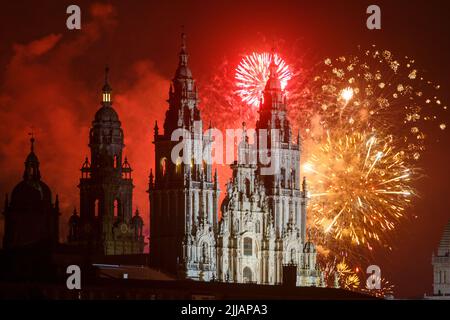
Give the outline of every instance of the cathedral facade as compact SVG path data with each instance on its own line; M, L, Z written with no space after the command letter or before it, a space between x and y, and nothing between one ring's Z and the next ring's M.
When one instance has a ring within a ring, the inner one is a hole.
M227 186L227 193L222 205L222 216L217 237L218 277L221 281L250 282L265 284L277 284L282 282L282 273L283 265L297 265L297 286L320 286L324 283L316 264L316 250L314 244L306 239L306 208L308 199L306 181L300 182L300 138L295 144L286 113L286 99L276 72L276 66L273 61L270 68L270 76L265 88L259 111L259 117L253 139L254 143L250 145L248 134L244 124L242 139L238 147L238 160L231 165L233 175ZM268 161L264 161L264 155Z
M198 92L189 67L184 34L179 63L169 91L169 108L166 113L163 135L159 131L159 126L155 124L154 133L155 155L155 173L151 172L149 184L150 212L150 253L152 263L157 267L185 278L207 281L212 280L269 284L281 284L283 265L297 265L297 286L324 286L322 275L316 264L316 248L306 237L306 207L308 202L306 180L300 181L300 140L294 141L286 112L286 98L276 74L276 64L271 65L271 74L264 91L264 98L261 102L256 132L266 132L267 136L254 135L254 143L250 144L245 124L241 141L238 147L238 160L231 165L233 176L227 185L226 195L221 206L222 216L219 222L219 184L216 173L212 174L211 155L211 136L203 133L203 126L198 105ZM180 138L184 141L184 154L177 153L175 161L172 153ZM261 154L270 155L269 163L259 160ZM174 141L172 135L175 130L182 130Z

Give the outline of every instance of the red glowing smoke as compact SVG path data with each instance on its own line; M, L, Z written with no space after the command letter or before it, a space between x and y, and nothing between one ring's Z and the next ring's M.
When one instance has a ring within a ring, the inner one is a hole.
M62 239L65 234L67 220L74 207L79 207L79 195L77 186L80 175L79 170L85 156L89 154L88 145L88 132L95 113L100 106L104 61L98 61L97 68L91 71L84 65L83 58L90 55L90 48L98 42L101 36L113 29L116 23L115 9L109 5L93 4L90 9L90 21L83 24L83 31L75 35L51 34L25 44L16 44L13 48L13 54L5 68L0 96L0 133L0 166L2 170L2 178L0 182L0 190L3 194L11 192L12 188L21 180L24 160L29 151L28 133L32 126L36 136L35 150L40 160L42 178L51 188L54 196L57 192L60 197ZM152 63L148 59L129 65L125 64L126 81L122 80L118 72L111 65L111 84L113 88L114 107L118 112L124 130L126 147L124 151L134 170L134 207L139 207L144 217L148 217L147 176L153 161L152 128L155 120L162 121L167 104L165 102L169 82L154 71ZM148 218L145 223L148 229Z

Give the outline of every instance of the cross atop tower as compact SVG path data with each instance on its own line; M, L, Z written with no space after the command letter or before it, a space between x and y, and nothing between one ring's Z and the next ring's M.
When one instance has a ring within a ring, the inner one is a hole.
M183 29L181 36L181 45L180 56L179 65L182 66L187 66L188 60L187 48L186 41L186 34ZM184 27L183 28L184 30Z
M34 128L32 125L31 130L28 134L31 138L30 137L31 147L31 152L34 152L34 145L35 139Z

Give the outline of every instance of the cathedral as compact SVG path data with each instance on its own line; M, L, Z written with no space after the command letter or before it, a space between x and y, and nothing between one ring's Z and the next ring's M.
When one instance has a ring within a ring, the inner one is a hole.
M219 222L219 199L220 191L216 173L212 174L210 146L212 141L208 134L203 135L203 126L198 106L199 102L198 93L188 62L185 36L183 34L178 66L169 91L168 107L164 124L164 133L160 134L158 124L154 128L155 160L155 173L151 172L149 182L150 216L150 254L153 265L184 278L203 281L214 280L228 282L268 284L278 284L282 282L283 265L297 265L297 286L324 286L323 276L316 262L316 247L306 236L306 210L308 199L306 180L300 181L300 161L301 147L299 137L294 141L287 115L287 101L276 73L276 65L272 63L260 108L256 130L269 132L266 142L256 138L254 143L250 145L245 124L241 141L238 146L238 160L231 165L233 176L227 184L225 198L220 206L222 215ZM188 134L182 137L192 159L186 163L180 153L178 161L170 161L173 147L179 142L171 140L171 133L177 129L184 129ZM255 161L261 153L270 154L272 166ZM200 153L202 161L193 158Z
M295 272L289 274L297 286L325 286L323 275L316 262L316 247L306 236L306 223L308 192L306 179L300 180L301 140L293 136L287 114L287 100L276 73L277 67L273 61L270 67L270 75L263 92L256 128L251 130L243 123L242 135L237 146L237 160L231 163L232 177L227 184L223 201L219 204L220 192L217 170L213 170L212 132L205 133L199 106L199 93L189 65L186 38L183 33L178 64L169 88L168 107L161 130L156 122L153 131L153 143L155 147L155 167L150 172L148 190L150 209L150 233L149 254L151 267L183 279L240 283L277 284L283 283L283 269L287 266ZM113 107L112 92L106 67L101 103L94 116L88 137L90 153L82 165L79 183L79 214L75 208L68 222L69 229L66 243L59 248L92 256L110 256L143 257L146 244L143 232L144 221L137 210L133 213L132 197L133 189L132 168L124 153L124 134L118 114ZM37 246L54 247L59 244L59 208L58 197L53 203L50 189L40 180L39 161L34 153L34 136L31 140L31 151L26 159L23 179L5 201L5 249ZM181 141L184 147L176 154L177 146ZM182 132L178 139L174 139L174 132Z

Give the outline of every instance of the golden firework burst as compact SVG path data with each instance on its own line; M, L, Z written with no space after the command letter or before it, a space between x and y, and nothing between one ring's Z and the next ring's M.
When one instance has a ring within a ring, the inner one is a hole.
M341 129L327 132L322 140L311 147L308 161L303 165L304 173L308 176L311 200L310 211L314 225L326 238L330 236L338 240L350 240L352 244L365 245L370 249L373 242L381 242L390 230L395 230L396 224L405 216L405 210L410 204L415 192L411 184L412 179L417 175L415 169L409 165L404 151L397 149L392 136L386 136L378 132L369 132L350 129Z

